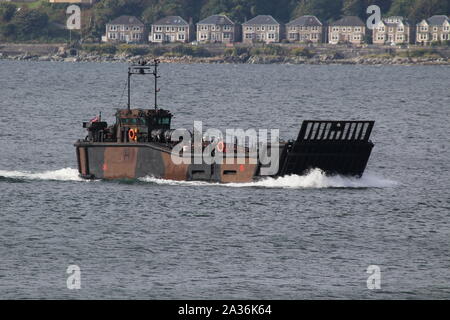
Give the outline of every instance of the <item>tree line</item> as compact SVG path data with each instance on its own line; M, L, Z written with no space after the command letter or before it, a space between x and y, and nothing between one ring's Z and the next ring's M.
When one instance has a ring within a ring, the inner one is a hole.
M366 10L369 5L378 5L381 9L383 16L397 15L406 17L410 22L415 23L436 14L448 15L450 11L450 0L445 0L101 0L92 7L83 7L83 35L98 38L103 34L105 24L112 19L121 15L132 15L140 18L148 25L165 16L172 15L179 15L188 21L191 19L196 22L213 14L225 14L238 23L242 23L259 14L269 14L279 21L284 23L303 15L314 15L324 22L330 22L336 20L345 15L355 15L364 20L368 17ZM65 26L65 5L44 3L33 9L22 8L18 11L16 5L9 3L1 3L0 8L0 39L30 40L44 37L56 37L62 34L56 30Z

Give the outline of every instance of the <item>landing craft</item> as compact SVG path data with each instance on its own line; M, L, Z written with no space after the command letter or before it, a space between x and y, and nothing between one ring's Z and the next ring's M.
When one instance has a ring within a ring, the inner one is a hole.
M75 143L79 173L82 178L91 179L133 179L149 176L165 179L195 181L206 181L223 183L238 182L248 182L269 176L301 175L316 167L331 175L362 176L374 145L369 139L375 121L327 121L307 120L303 122L297 138L293 140L267 143L264 147L271 150L270 155L277 162L275 171L267 170L273 165L263 159L262 145L256 145L256 152L252 152L251 147L221 141L200 139L200 145L196 144L194 134L189 133L188 139L181 138L171 127L172 113L168 110L158 107L157 95L159 91L157 84L159 60L155 60L151 63L142 62L128 67L128 99L127 108L116 110L116 123L110 126L98 117L82 124L87 130L87 136ZM130 104L131 90L131 79L132 75L154 75L154 107L150 109L132 109ZM211 151L215 159L228 158L223 161L208 162L196 152L200 148L202 153ZM185 146L179 149L181 142Z

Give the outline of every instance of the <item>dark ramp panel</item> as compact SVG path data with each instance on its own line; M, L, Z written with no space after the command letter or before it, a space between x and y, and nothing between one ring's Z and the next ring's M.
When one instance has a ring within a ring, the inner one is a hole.
M303 122L297 140L287 146L280 170L280 175L293 174L303 174L313 168L319 168L323 170L328 174L338 174L354 176L361 176L365 170L373 145L369 138L375 121L316 121L308 120Z

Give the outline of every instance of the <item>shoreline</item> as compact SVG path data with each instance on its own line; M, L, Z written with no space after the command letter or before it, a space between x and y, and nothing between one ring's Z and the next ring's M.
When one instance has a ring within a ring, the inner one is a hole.
M176 57L154 56L140 56L140 55L125 57L118 55L107 55L67 56L65 57L56 55L52 56L27 54L10 56L0 54L0 60L11 61L60 62L73 62L120 63L136 63L141 60L147 60L158 59L163 63L194 64L274 64L297 65L403 65L407 66L420 65L422 66L429 65L450 66L450 59L437 58L405 58L396 56L391 58L363 57L342 59L324 58L304 58L292 57L270 56L251 56L244 60L239 58L231 57L196 57L186 56Z
M450 65L450 48L427 48L421 47L399 48L367 47L341 47L319 46L310 48L302 47L295 47L301 54L270 54L258 52L256 46L256 53L250 48L240 54L227 54L228 48L216 47L205 47L207 55L203 56L194 56L170 51L172 46L162 47L169 51L163 54L148 53L139 55L140 52L129 52L125 50L142 49L142 47L133 47L113 53L90 52L86 50L69 48L63 44L14 44L2 43L0 47L0 60L27 61L79 62L104 62L135 63L141 60L159 59L162 63L203 64L256 64L329 65L445 65ZM291 48L284 51L289 53L296 49ZM304 54L305 50L309 54Z

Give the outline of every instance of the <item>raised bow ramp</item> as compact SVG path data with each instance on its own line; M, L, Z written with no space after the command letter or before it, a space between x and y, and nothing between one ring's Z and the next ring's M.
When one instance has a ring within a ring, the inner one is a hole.
M281 156L279 175L303 174L314 168L318 168L329 174L338 174L352 176L361 176L365 169L374 145L369 139L374 125L374 121L323 121L305 120L302 124L299 134L296 140L289 143L286 147Z

